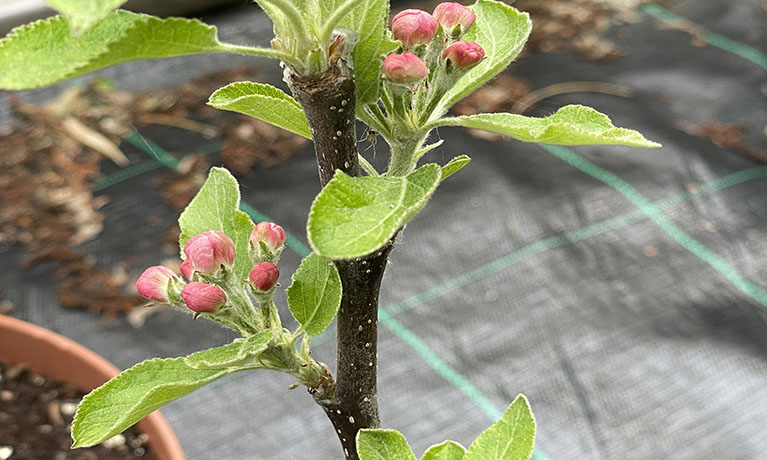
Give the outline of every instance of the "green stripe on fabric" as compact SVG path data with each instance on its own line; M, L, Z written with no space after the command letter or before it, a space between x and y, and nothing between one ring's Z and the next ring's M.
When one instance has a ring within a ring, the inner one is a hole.
M767 293L762 289L740 274L738 270L721 257L687 234L670 219L664 215L660 209L636 190L633 186L606 170L588 161L566 148L559 146L541 144L541 147L550 153L585 173L599 180L617 191L633 204L673 239L693 254L711 266L738 289L752 298L762 305L767 307Z
M435 353L423 339L400 323L387 311L380 309L378 316L379 320L389 331L419 354L424 361L440 376L465 395L492 421L497 421L503 414L504 410L494 404L488 396ZM532 458L539 460L549 460L545 453L536 447Z
M750 61L763 68L767 68L767 54L749 46L713 32L701 28L704 32L701 38L711 45L741 57ZM672 24L679 21L683 21L690 22L656 3L650 3L641 7L642 11L659 20L666 23Z
M526 246L431 288L394 304L386 309L390 314L395 315L413 308L425 302L435 299L452 291L488 277L534 255L596 236L648 218L641 210L635 210L585 227L532 243ZM767 167L756 167L730 174L701 185L697 193L685 192L675 196L660 200L654 204L663 211L668 210L699 197L709 195L741 183L760 178L767 178Z
M178 167L179 161L160 146L148 140L138 132L132 132L124 138L127 141L154 157L155 160L167 167L174 170Z
M140 175L144 173L158 168L164 166L156 160L149 160L117 171L101 179L94 182L92 186L94 191L99 191L116 184Z

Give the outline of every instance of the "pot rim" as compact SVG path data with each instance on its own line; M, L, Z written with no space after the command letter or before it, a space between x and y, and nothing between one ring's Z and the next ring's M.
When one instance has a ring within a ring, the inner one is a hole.
M74 341L42 327L8 316L0 315L0 360L12 363L23 363L43 376L75 385L81 390L87 392L99 386L119 373L119 369L99 355ZM156 410L137 423L139 430L148 435L150 448L161 460L186 460L186 456L171 426L160 412Z

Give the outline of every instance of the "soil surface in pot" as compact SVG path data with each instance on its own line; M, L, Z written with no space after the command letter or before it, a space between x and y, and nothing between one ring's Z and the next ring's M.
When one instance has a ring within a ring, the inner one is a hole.
M148 451L147 436L132 428L100 445L85 449L70 450L71 441L70 428L76 406L84 394L70 385L47 379L27 369L21 365L10 365L0 362L0 460L134 460L138 458L145 460L157 460L157 456Z

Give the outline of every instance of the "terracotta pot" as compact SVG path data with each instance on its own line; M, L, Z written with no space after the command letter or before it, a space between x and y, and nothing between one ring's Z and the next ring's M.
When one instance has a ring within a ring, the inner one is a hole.
M0 360L9 363L23 363L45 377L71 384L86 392L92 390L119 373L117 368L98 355L73 341L50 331L26 322L0 314ZM151 449L161 460L186 460L185 456L179 442L169 424L159 411L155 411L137 424L139 430L149 436L148 442Z

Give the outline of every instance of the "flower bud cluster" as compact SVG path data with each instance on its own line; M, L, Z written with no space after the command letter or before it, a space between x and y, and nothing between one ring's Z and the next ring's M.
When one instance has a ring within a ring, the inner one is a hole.
M183 248L185 258L179 268L185 281L170 268L163 266L153 266L146 269L137 280L136 285L139 294L150 300L192 310L196 317L202 313L215 315L228 306L233 283L242 282L234 279L233 270L236 254L235 245L231 238L221 231L208 231L191 237ZM271 297L279 276L279 268L276 264L285 245L286 234L281 226L268 222L262 222L255 226L249 238L248 254L254 266L244 283L249 286L254 293Z
M382 74L393 96L402 96L409 89L413 93L429 93L416 96L422 102L421 106L429 108L429 101L436 100L452 86L461 75L482 61L486 53L478 43L466 41L460 39L474 24L476 16L469 8L457 2L445 2L437 5L432 14L418 9L405 9L392 18L391 29L393 38L400 41L402 45L398 52L388 55L383 61ZM409 98L399 100L405 110L412 109L413 105Z

